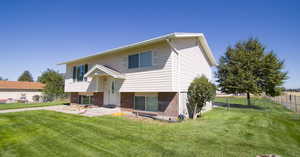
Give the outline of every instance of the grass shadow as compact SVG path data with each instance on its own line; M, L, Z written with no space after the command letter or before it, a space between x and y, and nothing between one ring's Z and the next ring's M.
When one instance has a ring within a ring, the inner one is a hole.
M240 104L230 103L226 104L228 103L218 102L214 102L213 106L214 104L214 106L225 107L235 108L244 109L253 109L260 110L264 110L265 108L259 106L253 105L246 105Z

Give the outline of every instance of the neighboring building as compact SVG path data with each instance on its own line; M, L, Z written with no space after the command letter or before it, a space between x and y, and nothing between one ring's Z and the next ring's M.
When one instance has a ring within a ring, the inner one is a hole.
M0 81L0 102L3 103L15 102L19 101L26 102L33 102L38 101L32 97L37 96L41 97L42 95L42 89L44 88L44 84L37 82L28 82L8 81Z
M132 44L102 52L98 54L66 62L59 64L66 64L65 85L65 92L71 93L71 103L84 104L92 104L100 106L105 105L112 104L120 106L123 110L146 112L154 114L172 117L176 117L180 114L187 114L186 102L188 87L195 77L204 75L211 80L212 76L211 67L217 64L203 34L199 33L173 33L170 34ZM211 103L207 103L206 109L211 109Z

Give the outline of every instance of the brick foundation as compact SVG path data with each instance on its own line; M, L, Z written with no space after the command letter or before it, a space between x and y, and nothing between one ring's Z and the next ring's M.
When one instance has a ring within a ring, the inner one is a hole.
M95 92L92 98L92 100L93 104L99 106L103 106L103 99L104 93L102 92Z
M125 92L121 93L121 107L125 109L129 109L127 110L133 109L134 105L134 93L132 92Z
M153 114L166 116L177 117L179 113L178 108L178 94L175 92L160 92L162 93L158 93L158 97L159 111L157 112L139 111L137 112L146 113L153 113ZM131 92L125 92L121 93L121 106L122 110L133 112L135 111L134 108L134 99L135 93Z
M73 104L71 103L75 104L73 103L78 104L79 104L79 96L77 92L72 92L70 98L70 103Z
M98 106L102 106L103 104L103 92L95 92L94 94L93 92L92 100L93 104ZM72 104L80 104L80 100L78 92L72 92L70 98L71 105Z
M171 116L175 116L177 117L179 113L178 108L179 103L178 102L178 93L174 92L162 92L158 94L159 111L163 113L163 115Z

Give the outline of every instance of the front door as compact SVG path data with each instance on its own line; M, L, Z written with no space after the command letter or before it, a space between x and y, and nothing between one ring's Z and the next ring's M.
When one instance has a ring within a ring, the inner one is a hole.
M116 101L116 83L115 79L112 78L109 83L110 87L109 92L109 104L113 104L116 105L117 104Z
M119 93L117 84L117 80L111 77L107 78L107 79L105 83L106 85L105 84L104 96L105 104L107 105L111 104L115 105L119 105L120 104L119 101Z

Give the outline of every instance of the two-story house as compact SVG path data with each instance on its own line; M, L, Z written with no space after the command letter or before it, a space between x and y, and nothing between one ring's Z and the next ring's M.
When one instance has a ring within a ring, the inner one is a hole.
M100 106L112 104L121 107L122 110L133 111L148 112L153 114L175 117L181 114L186 114L187 92L189 86L195 77L203 75L212 80L212 72L211 67L216 65L216 62L204 36L202 33L172 33L166 35L117 48L108 50L94 55L81 58L61 63L66 65L65 92L71 93L71 103L84 104L92 104ZM206 109L211 108L211 103L207 102Z

